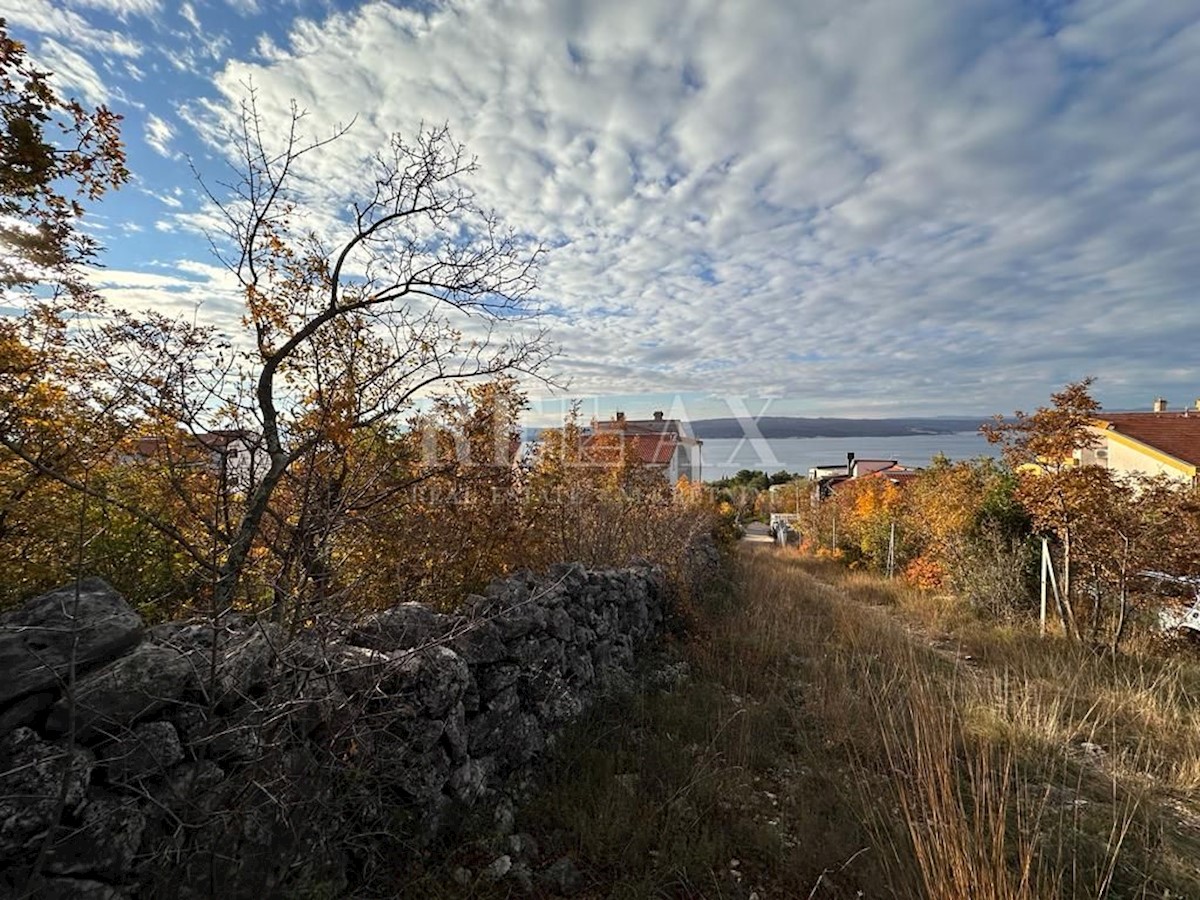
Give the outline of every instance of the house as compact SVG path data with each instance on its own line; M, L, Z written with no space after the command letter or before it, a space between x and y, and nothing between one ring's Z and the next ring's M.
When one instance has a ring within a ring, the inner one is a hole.
M171 466L195 466L200 459L221 477L224 484L241 491L248 491L265 473L271 464L259 434L246 429L219 429L211 431L194 433L179 431L179 441L172 441L162 436L150 436L138 438L128 460L157 460Z
M854 453L847 453L847 465L832 465L812 467L809 471L809 479L812 484L813 502L827 499L839 485L847 481L867 477L885 478L897 485L901 486L919 475L917 470L907 467L892 459L857 459Z
M1081 464L1099 465L1119 473L1156 476L1160 475L1192 485L1200 484L1200 400L1191 408L1171 412L1165 399L1158 398L1150 411L1103 413L1090 428L1097 440L1096 446L1075 451L1075 460Z
M665 479L673 485L682 476L695 483L702 479L702 444L686 421L665 418L663 412L657 410L649 420L632 420L627 418L624 412L618 411L612 419L607 421L592 420L590 433L584 437L584 454L603 443L598 439L603 436L618 436L621 447L632 448L643 465L661 469Z

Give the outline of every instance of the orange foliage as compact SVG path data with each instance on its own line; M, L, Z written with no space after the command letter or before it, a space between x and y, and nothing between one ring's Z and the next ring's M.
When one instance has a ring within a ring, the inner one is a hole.
M915 558L908 563L904 570L904 577L912 584L923 589L933 590L943 588L946 578L946 572L942 564L935 559L922 555Z

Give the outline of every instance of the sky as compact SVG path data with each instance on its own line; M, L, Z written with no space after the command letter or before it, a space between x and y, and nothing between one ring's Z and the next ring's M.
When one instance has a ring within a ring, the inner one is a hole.
M237 326L237 295L204 237L205 203L193 170L219 181L228 149L212 124L239 104L251 84L269 121L283 122L292 99L309 112L303 124L316 136L353 120L352 130L313 166L332 211L346 211L361 187L345 174L392 133L444 122L480 161L471 183L482 203L548 247L536 298L560 355L555 367L564 383L532 419L558 417L567 398L582 397L588 412L674 410L693 418L739 414L868 416L987 414L1037 406L1068 381L1091 375L1105 408L1147 408L1160 395L1177 408L1200 398L1200 114L1200 5L1194 0L804 0L430 0L414 3L303 0L0 0L10 31L72 96L120 112L133 180L89 214L106 250L94 283L116 301Z

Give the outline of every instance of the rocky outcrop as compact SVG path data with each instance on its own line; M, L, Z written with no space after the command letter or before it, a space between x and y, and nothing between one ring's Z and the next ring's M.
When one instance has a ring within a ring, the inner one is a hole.
M0 617L0 671L6 674L0 682L0 707L10 705L14 700L54 692L60 680L68 675L72 665L78 673L115 657L139 643L143 626L140 618L102 579L84 579L77 589L74 585L53 591L31 601L19 610Z
M0 622L0 897L271 897L314 886L341 896L354 873L382 863L394 868L396 848L417 846L450 822L512 820L505 786L525 777L557 731L598 697L628 683L636 652L662 625L666 600L662 575L649 567L597 572L565 564L538 578L526 572L496 583L449 615L409 602L325 633L305 633L288 640L277 627L233 617L217 622L176 623L145 630L138 615L109 586L95 579L39 597ZM567 894L578 889L578 876L568 859L541 876L541 888Z

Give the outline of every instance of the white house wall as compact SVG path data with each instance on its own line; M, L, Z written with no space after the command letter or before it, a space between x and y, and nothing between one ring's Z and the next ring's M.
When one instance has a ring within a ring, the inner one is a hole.
M1163 462L1152 456L1111 437L1108 431L1099 431L1102 442L1097 448L1080 450L1079 459L1082 464L1091 464L1100 465L1119 473L1128 474L1138 473L1150 476L1165 475L1175 480L1187 482L1191 480L1189 476L1176 467ZM1098 450L1106 451L1105 455L1101 455Z

